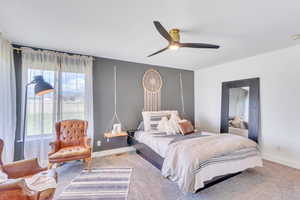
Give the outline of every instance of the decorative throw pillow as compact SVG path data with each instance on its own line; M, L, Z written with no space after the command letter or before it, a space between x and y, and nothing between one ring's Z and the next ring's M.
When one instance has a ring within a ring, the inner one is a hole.
M178 122L181 120L179 116L173 113L172 113L170 118L169 121L169 125L171 126L174 133L174 134L179 133L180 133L180 127L178 126Z
M169 127L169 122L167 118L168 117L162 117L161 122L160 120L157 128L159 132L166 132L167 133L169 128L168 125Z
M161 121L159 123L158 128L158 132L165 132L167 136L168 135L176 135L178 133L176 129L174 127L171 121L172 120L169 120L165 117L163 117Z
M242 121L241 126L242 129L248 129L248 122L244 121Z
M194 132L194 128L191 122L187 120L182 120L178 122L178 126L179 124L181 134L184 135L189 134Z
M231 125L235 128L241 128L242 119L241 121L240 117L237 116L231 121Z
M142 112L144 124L144 127L145 131L156 131L158 130L157 127L162 118L163 117L167 117L169 119L172 113L177 114L178 116L178 111L149 111L145 112Z

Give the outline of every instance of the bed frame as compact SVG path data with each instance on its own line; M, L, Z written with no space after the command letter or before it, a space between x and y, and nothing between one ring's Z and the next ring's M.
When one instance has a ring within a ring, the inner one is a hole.
M220 133L228 133L229 100L229 89L239 87L250 87L249 108L249 125L248 129L249 131L248 138L258 143L258 136L260 128L260 78L252 78L252 79L248 79L232 81L222 83L222 95L221 118L221 128ZM129 137L128 138L128 144L132 144L136 148L136 152L143 158L148 161L158 169L161 170L163 164L164 158L159 155L146 145L141 143L134 139L134 132L128 132ZM221 176L216 177L211 180L204 182L204 187L200 188L195 192L198 192L216 184L226 180L239 174L243 172L239 172L237 173L229 174Z
M131 136L130 138L129 136L128 142L136 148L136 153L149 162L155 167L161 171L164 159L163 157L162 157L151 149L151 148L146 145L142 143L140 143ZM238 173L229 174L221 176L218 176L208 181L204 182L204 187L200 188L195 192L199 192L216 184L226 180L237 175L241 173L242 172L236 172Z

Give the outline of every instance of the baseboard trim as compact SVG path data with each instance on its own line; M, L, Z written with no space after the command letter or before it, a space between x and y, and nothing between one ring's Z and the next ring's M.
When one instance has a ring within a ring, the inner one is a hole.
M92 153L92 157L100 157L112 155L116 154L127 153L132 152L136 152L136 149L133 147L123 147L121 148L106 150L95 152Z
M262 155L263 159L274 162L287 166L292 168L299 169L300 169L300 162L297 162L284 159L268 154L264 153Z

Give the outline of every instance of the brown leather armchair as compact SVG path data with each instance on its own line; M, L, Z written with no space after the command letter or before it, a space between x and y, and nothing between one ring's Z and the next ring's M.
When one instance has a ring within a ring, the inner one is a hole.
M56 189L52 188L40 192L31 190L26 184L24 178L28 178L40 172L48 170L47 168L43 168L39 166L37 159L25 160L20 161L7 164L3 164L1 157L4 145L3 140L0 139L0 170L7 174L9 179L7 182L0 184L0 200L52 200ZM47 175L57 179L57 173L53 170L49 170Z
M91 146L90 144L91 140L87 136L88 122L83 120L64 120L56 123L56 141L49 144L52 148L52 152L48 153L49 164L49 168L52 168L53 164L58 163L75 160L83 159L87 164L90 171L92 157L91 156Z

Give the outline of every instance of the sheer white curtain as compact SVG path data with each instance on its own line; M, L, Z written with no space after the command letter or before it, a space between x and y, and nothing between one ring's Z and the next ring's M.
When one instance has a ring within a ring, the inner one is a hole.
M56 53L49 51L38 51L27 48L22 48L23 81L23 85L32 80L35 75L42 75L47 82L54 86L55 92L39 97L34 95L33 87L29 88L28 93L27 115L25 149L25 158L38 157L42 165L47 164L47 155L50 150L49 142L55 139L55 130L54 126L57 121L71 119L84 119L89 121L89 136L93 139L93 101L92 78L92 58L85 56L71 55L60 53Z
M14 146L16 126L16 95L15 74L13 58L13 49L10 43L6 40L0 36L0 87L1 85L0 94L1 98L0 99L0 138L5 142L2 158L4 162L9 162L13 161L14 157Z
M25 159L35 158L35 157L39 158L40 164L44 166L47 164L47 156L50 149L49 143L54 139L54 124L58 119L56 114L57 112L58 83L59 59L55 53L48 51L33 50L29 48L22 48L22 82L23 88L22 100L24 100L25 94L25 85L33 80L34 76L38 75L42 75L46 81L50 83L55 88L55 92L47 94L43 96L35 96L34 91L34 86L29 86L28 89L27 108L24 150ZM24 112L24 101L22 105ZM25 116L23 112L21 116Z
M62 78L66 78L70 77L73 83L68 83L68 87L73 88L78 91L84 91L83 102L83 110L82 114L83 114L82 118L88 121L89 125L88 132L88 136L93 140L94 125L93 114L93 75L92 77L93 69L93 61L92 57L84 56L63 54L61 57L61 64ZM67 91L67 90L62 89L62 92ZM84 75L83 80L80 76ZM66 80L62 82L67 84ZM84 84L80 83L84 80ZM63 102L61 105L64 106Z

